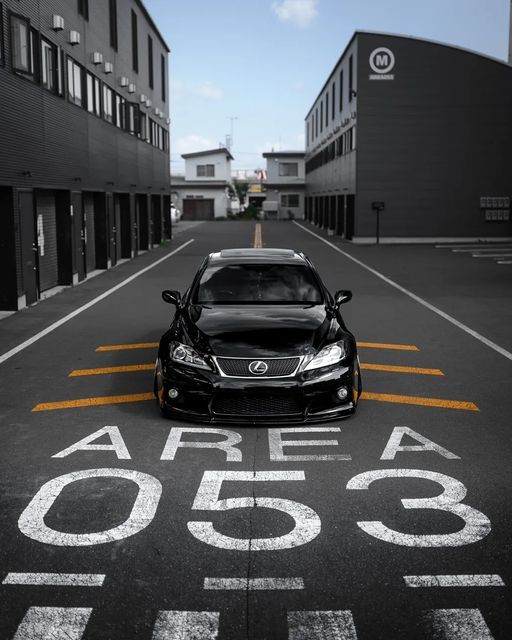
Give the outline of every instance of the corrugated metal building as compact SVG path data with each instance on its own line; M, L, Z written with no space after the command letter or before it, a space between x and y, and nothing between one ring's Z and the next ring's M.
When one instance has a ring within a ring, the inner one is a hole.
M510 205L512 186L512 68L504 62L455 47L404 36L356 32L332 71L306 117L306 219L354 242L375 241L377 233L377 207L382 205L379 234L383 241L429 240L448 238L500 238L512 236Z
M169 154L168 46L140 0L93 2L86 0L5 0L0 3L0 266L0 309L15 310L36 301L55 285L72 285L86 278L91 271L107 268L161 242L167 228L170 201Z

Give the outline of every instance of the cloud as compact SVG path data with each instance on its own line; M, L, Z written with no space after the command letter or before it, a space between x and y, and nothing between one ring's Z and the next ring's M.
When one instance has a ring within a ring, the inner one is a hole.
M195 134L191 134L177 139L172 145L173 153L180 154L193 153L199 151L207 150L216 148L218 144L207 138Z
M218 100L222 98L223 94L222 90L214 85L210 81L206 81L194 87L194 92L198 95L203 97L210 98Z
M318 0L282 0L279 2L272 2L272 9L280 21L290 23L301 28L306 28L314 19L318 13L317 8Z

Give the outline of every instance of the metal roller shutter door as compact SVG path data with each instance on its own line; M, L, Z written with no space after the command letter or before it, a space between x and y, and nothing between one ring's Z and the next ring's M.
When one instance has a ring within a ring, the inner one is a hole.
M94 198L93 194L84 194L83 201L86 233L85 238L86 261L87 271L88 273L92 271L96 268L95 236L94 202Z
M36 197L37 227L38 260L39 266L39 285L40 291L44 291L58 285L58 257L57 244L56 211L55 200L53 192L38 192Z
M214 199L185 199L183 201L183 220L210 220L214 218Z

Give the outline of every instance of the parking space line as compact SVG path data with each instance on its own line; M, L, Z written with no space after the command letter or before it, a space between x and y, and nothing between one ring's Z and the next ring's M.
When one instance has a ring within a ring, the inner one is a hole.
M357 640L357 635L351 611L345 610L340 610L336 611L289 611L287 616L288 620L289 640L323 640L327 639L346 640Z
M25 616L19 626L13 640L42 640L46 639L59 640L80 640L83 636L87 624L93 608L57 607L38 607L34 606L29 608Z
M163 262L176 254L194 241L194 239L190 239L166 255L143 268L137 272L82 306L60 319L22 343L0 356L0 364L4 362L10 358L36 342L67 322L111 295L134 280Z
M438 376L444 376L444 373L438 369L434 369L413 367L392 365L387 365L364 363L360 364L361 369L366 370L383 371L388 372L407 373Z
M455 326L503 356L512 361L512 353L482 335L430 303L424 299L405 288L371 267L349 254L319 235L311 231L296 221L293 222L303 230L323 242L342 255L360 266L380 279L439 316L443 318Z
M105 578L105 574L86 574L64 573L33 573L9 572L2 582L5 585L45 586L65 586L88 587L102 587Z
M359 342L356 343L358 347L363 348L387 349L394 350L415 351L419 351L418 347L411 345L393 344L387 343Z
M479 609L471 609L436 609L428 611L423 618L424 625L429 636L436 639L453 640L493 640L493 636L482 615Z
M204 580L204 589L209 590L300 590L304 589L304 583L303 578L249 578L245 577L235 578L214 578L206 577Z
M151 391L150 393L144 393L112 396L84 398L81 399L46 403L40 403L33 408L31 412L36 412L56 410L74 408L89 407L114 404L129 403L143 401L154 400L154 395Z
M68 377L76 377L94 375L99 375L128 372L145 371L153 370L155 365L152 363L148 364L130 365L88 369L76 370L71 371L68 375Z
M149 343L138 343L130 344L110 345L100 346L96 348L96 352L116 351L136 349L157 348L160 344L157 342L151 342Z
M460 574L458 575L418 575L404 576L404 580L407 587L415 588L430 587L502 587L506 585L498 574L480 574L470 575Z
M447 400L434 398L389 394L366 392L365 390L361 395L361 399L403 404L443 408L459 410L465 410L478 412L479 408L473 402Z
M196 640L213 640L218 638L220 612L212 611L159 611L153 631L152 640L183 640L187 639Z

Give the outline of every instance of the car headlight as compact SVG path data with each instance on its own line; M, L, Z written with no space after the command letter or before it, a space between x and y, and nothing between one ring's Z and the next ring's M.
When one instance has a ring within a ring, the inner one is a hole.
M211 371L211 367L207 363L204 358L199 355L193 348L177 342L172 342L170 345L170 355L172 360L186 365Z
M307 365L304 369L306 371L336 364L345 358L346 354L346 349L343 339L341 341L331 344L323 348Z

